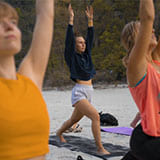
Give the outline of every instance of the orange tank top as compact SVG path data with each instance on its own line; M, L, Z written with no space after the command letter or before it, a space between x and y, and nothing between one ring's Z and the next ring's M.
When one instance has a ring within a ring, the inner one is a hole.
M149 63L148 64L147 72L146 76L142 82L137 86L132 88L130 86L129 88L135 102L139 109L141 116L141 124L144 132L149 135L157 137L160 136L160 73L158 73L154 67ZM160 63L155 62L159 65L160 67Z
M43 98L42 97L41 93L35 84L29 79L21 75L17 74L17 80L11 80L0 78L0 160L21 160L34 157L39 156L46 154L49 150L48 146L49 132L49 118L47 108Z

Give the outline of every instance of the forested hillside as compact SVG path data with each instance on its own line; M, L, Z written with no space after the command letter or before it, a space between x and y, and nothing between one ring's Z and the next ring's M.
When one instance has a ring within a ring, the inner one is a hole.
M69 72L64 60L64 48L65 34L68 22L68 12L67 8L70 1L75 13L74 30L78 30L80 32L85 36L87 27L87 19L85 15L85 9L87 5L92 5L94 9L94 20L95 34L93 50L92 49L93 60L97 73L94 79L94 82L100 82L117 83L125 82L125 69L122 64L121 59L126 54L120 43L120 36L123 26L128 22L132 20L138 20L139 0L55 0L55 16L54 35L51 53L47 70L44 85L47 86L53 87L53 86L70 84L72 82L69 78ZM26 53L31 42L32 35L35 19L35 11L34 6L35 0L4 0L14 6L18 12L20 17L20 21L19 25L23 33L23 48L20 54L19 53L16 57L17 68L19 63ZM160 23L160 0L154 0L155 4L156 12L155 26L157 38L159 36L160 30L159 31Z

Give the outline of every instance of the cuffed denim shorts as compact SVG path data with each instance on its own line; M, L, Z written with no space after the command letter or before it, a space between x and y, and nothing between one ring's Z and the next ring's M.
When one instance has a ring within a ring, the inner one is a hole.
M92 84L91 86L89 85L77 84L76 82L76 84L72 90L72 95L71 99L72 103L72 106L78 102L79 101L83 99L87 99L91 104L91 98L93 90L94 90Z

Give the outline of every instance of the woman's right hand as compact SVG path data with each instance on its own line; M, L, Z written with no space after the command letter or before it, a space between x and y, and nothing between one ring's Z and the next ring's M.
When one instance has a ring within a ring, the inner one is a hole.
M71 5L70 3L68 9L70 18L73 18L74 17L74 13Z

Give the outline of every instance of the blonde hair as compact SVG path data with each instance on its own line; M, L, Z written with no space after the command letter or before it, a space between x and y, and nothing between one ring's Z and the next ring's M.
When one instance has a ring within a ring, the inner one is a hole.
M137 24L140 22L138 21L132 21L127 24L125 26L122 31L121 36L121 42L123 46L126 50L127 51L127 55L122 59L123 63L124 66L127 67L129 55L135 43L136 36L137 32Z
M5 2L0 2L0 19L4 17L12 16L10 17L13 18L17 20L18 23L19 17L16 10L14 9L16 8L14 8L9 4Z

